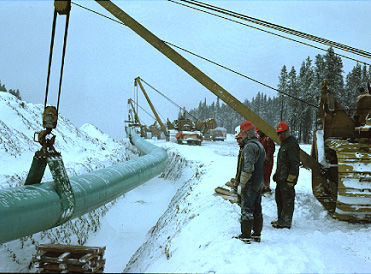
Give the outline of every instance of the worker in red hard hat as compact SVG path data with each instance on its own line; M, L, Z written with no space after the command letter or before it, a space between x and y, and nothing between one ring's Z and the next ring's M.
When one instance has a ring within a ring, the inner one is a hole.
M258 138L259 142L263 145L264 148L266 153L266 157L264 163L263 169L264 177L264 185L262 193L271 193L270 182L270 177L272 173L274 157L275 148L275 144L273 140L267 136L266 136L264 132L257 128L256 130L259 137Z
M272 222L272 226L275 228L291 228L294 209L295 193L295 186L298 180L300 160L300 148L295 137L291 136L289 127L285 122L281 122L277 125L277 129L276 131L281 143L277 158L277 165L275 174L273 176L273 180L277 183L275 193L275 198L277 206L278 219Z
M240 131L237 135L236 133L235 139L236 139L238 144L241 149L243 149L244 145L243 139L241 134Z
M251 239L255 241L260 242L261 233L263 224L263 220L261 204L261 194L264 183L263 174L263 165L265 157L265 150L257 138L255 126L249 121L245 121L240 126L241 134L244 144L242 155L241 164L242 168L238 188L238 193L241 197L241 234L236 237L244 241L248 241Z
M237 163L237 169L235 177L230 179L230 181L226 183L226 185L231 187L233 190L237 192L237 188L239 184L242 168L241 169L242 157L242 153L244 145L244 144L241 133L239 132L235 135L235 139L236 139L239 146L238 158ZM238 203L240 204L240 200Z

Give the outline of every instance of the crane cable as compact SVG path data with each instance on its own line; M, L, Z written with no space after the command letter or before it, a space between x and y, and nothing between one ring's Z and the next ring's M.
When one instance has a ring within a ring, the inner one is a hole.
M261 82L254 79L245 75L213 61L187 50L173 44L172 43L161 40L163 42L170 46L174 47L186 52L206 61L218 66L245 78L252 81L264 86L277 92L293 99L296 100L300 101L313 107L318 108L318 106L305 101L301 99L286 93ZM99 13L72 2L72 4L74 4L89 11L93 12L96 14L109 19L115 22L118 22L118 21ZM119 22L121 24L125 26L126 25L121 22ZM189 114L192 116L191 114L187 112Z
M134 100L132 99L133 102L141 109L152 118L156 121L156 118L153 116L142 107ZM142 122L143 120L138 117Z
M180 3L176 2L172 0L167 0L170 2L190 8L196 10L204 12L204 13L212 15L223 19L249 27L263 32L277 36L281 38L285 39L314 48L326 52L327 50L307 43L288 37L269 31L253 26L247 24L239 21L235 20L216 14L200 9ZM341 54L335 53L335 55L360 63L361 63L365 65L371 65L369 63L352 58Z
M367 58L371 58L371 53L366 51L362 50L343 44L326 39L316 36L299 31L298 31L285 27L262 20L258 19L242 14L218 7L209 4L194 0L180 0L180 1L210 10L211 10L243 20L256 24L279 31L299 37L305 39L309 40L325 45L349 52L356 55ZM177 3L173 1L167 0L174 3Z
M158 111L153 104L152 105L156 112L160 115L163 120L165 120L163 116ZM135 86L136 91L138 91L138 86ZM150 116L155 119L155 122L158 120L151 115ZM138 96L137 99L138 100L139 100ZM142 106L141 109L143 110ZM142 80L141 77L140 80ZM135 103L135 102L133 99L134 103ZM139 106L138 103L137 105ZM148 114L147 111L146 113ZM138 95L138 92L137 93Z
M211 60L201 56L182 48L170 43L166 42L168 44L179 49L195 56L213 64L218 66L222 68L230 71L238 75L246 78L263 86L276 91L277 92L282 94L293 99L300 101L313 107L318 108L318 106L308 102L296 97L284 92L280 90L270 86L252 78L245 75L229 68L215 62Z
M176 106L180 109L182 110L184 108L182 107L177 104L172 100L166 96L158 90L152 86L144 80L141 77L141 81L143 82L157 92L165 98ZM184 111L192 117L197 120L199 120L198 118L194 116L184 109Z
M53 52L55 36L56 23L57 17L57 11L55 8L54 12L52 28L52 34L50 47L49 60L48 68L47 81L45 96L44 109L46 109L47 101L49 90L50 77ZM64 38L62 54L62 58L60 72L59 87L58 91L57 108L57 114L59 109L61 91L62 81L63 76L64 62L66 49L68 30L69 23L70 9L66 14L66 20Z

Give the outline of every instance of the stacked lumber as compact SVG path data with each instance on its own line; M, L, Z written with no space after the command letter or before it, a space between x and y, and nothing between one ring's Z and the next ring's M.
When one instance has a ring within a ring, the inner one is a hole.
M77 273L102 273L105 265L105 259L103 258L106 247L92 247L71 245L53 244L40 244L37 248L37 252L33 259L35 266L40 269L42 273L57 272L64 273L68 273L72 272Z

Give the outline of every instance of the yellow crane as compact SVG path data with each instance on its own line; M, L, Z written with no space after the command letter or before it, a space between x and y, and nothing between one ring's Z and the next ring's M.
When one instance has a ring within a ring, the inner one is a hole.
M163 133L164 133L166 140L169 141L169 133L165 126L162 122L150 99L141 82L140 77L136 77L134 82L134 86L139 86L143 93L150 107L156 118L156 120L159 124Z
M364 177L358 178L361 174L351 165L339 165L335 162L329 166L336 167L337 175L334 175L335 180L331 183L331 179L325 176L326 172L332 172L327 167L317 161L318 159L309 155L304 151L300 149L300 159L304 167L312 169L312 184L313 192L315 196L333 216L343 220L367 221L371 221L371 184L369 183L371 176L370 169L363 170ZM104 8L137 34L171 60L201 84L208 89L232 108L244 118L251 121L268 136L277 143L281 144L274 128L251 110L218 84L168 45L145 28L121 9L111 2L107 0L95 0ZM370 143L357 147L357 152L353 151L356 157L359 156L366 162L371 157L370 147ZM345 166L345 171L353 170L354 180L346 180L346 183L342 180L340 168ZM336 184L336 191L332 191L334 194L331 201L331 195L327 194L324 187L332 184ZM336 150L340 143L334 143L332 148L338 157L337 161L343 157L342 153L337 153ZM354 124L349 131L351 134L350 139L356 140L355 128ZM335 112L329 113L333 117L341 113L340 108L336 108ZM329 210L330 206L325 206L327 202L335 206L335 210ZM370 131L367 130L365 139L370 140ZM356 204L359 197L362 197L363 204ZM339 189L343 190L340 202L338 193ZM329 121L326 115L324 121L328 121L338 123L337 119ZM319 196L326 193L324 200ZM346 138L342 135L339 140ZM322 187L318 192L316 188ZM346 151L347 144L343 147ZM356 154L360 152L361 150L363 154Z

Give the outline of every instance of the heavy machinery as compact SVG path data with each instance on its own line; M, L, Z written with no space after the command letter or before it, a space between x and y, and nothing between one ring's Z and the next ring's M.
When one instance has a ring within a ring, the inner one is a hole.
M162 122L150 99L141 82L140 77L136 77L134 82L134 86L139 86L143 93L150 107L156 118L156 120L160 126L162 131L164 134L167 141L169 141L170 134L169 133L165 126ZM158 136L159 138L159 132L157 129L156 122L155 124L151 126L151 131L156 137Z
M136 129L136 132L140 133L140 136L144 138L147 138L147 134L148 130L146 125L141 124L138 114L133 104L133 100L132 99L128 99L128 110L129 108L128 115L128 121L124 121L128 123L127 127L131 127Z
M209 131L214 129L218 127L218 125L214 118L208 118L201 122L202 121L196 121L196 128L202 132L204 136Z
M227 130L225 128L221 127L217 127L213 129L211 129L205 134L205 138L207 138L212 141L224 141L226 138Z
M197 120L194 122L189 119L185 119L186 115L185 110L184 113L179 119L174 121L175 127L178 131L176 135L177 141L179 145L185 142L188 144L193 144L200 145L203 140L205 135L209 130L217 127L217 123L213 118L209 118L202 121Z
M175 136L178 144L182 144L184 143L188 144L201 145L203 138L201 131L197 130L195 126L195 123L190 119L186 119L186 117L184 113L179 119L174 121L174 128L178 131Z
M341 220L358 221L369 221L371 217L371 133L370 120L366 118L365 121L360 121L360 126L355 127L355 121L348 116L340 105L335 99L333 94L327 87L326 82L324 82L321 91L322 95L319 109L317 115L316 130L314 133L311 156L324 166L319 170L313 170L312 177L312 184L313 194L332 215ZM371 114L371 103L362 110Z
M358 136L362 130L355 127L352 119L342 114L341 107L333 100L328 100L331 96L327 92L321 106L324 110L324 136L323 140L327 148L327 166L319 162L319 145L320 137L315 141L317 154L313 151L312 156L300 149L300 159L304 167L312 169L313 191L316 198L321 202L331 215L342 220L363 221L371 221L370 190L371 192L368 160L371 155L369 143L351 143L362 138ZM163 41L156 36L111 2L97 0L99 4L119 20L181 68L243 117L248 120L253 122L257 127L278 144L281 144L275 129L232 95ZM343 164L350 159L345 156L348 149L355 155L351 163ZM345 135L338 135L336 131L346 127ZM344 117L345 121L343 125L339 117ZM333 191L325 191L331 187Z

